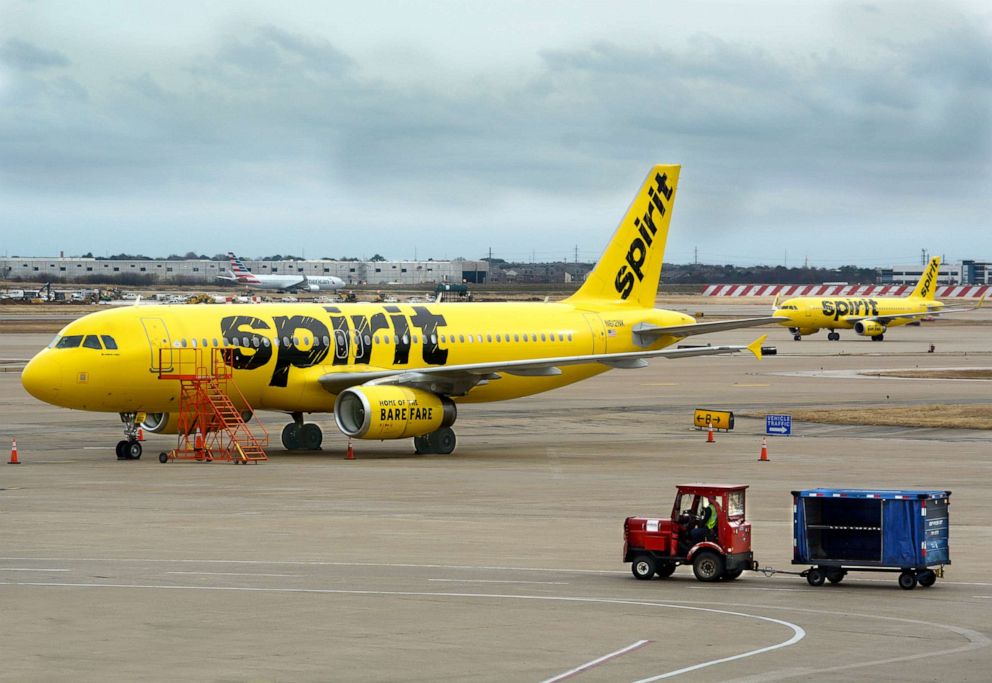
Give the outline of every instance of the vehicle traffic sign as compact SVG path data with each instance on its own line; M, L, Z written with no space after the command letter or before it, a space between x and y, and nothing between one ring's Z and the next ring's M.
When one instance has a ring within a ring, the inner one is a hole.
M766 434L771 435L775 435L786 436L791 435L792 420L791 415L774 415L770 414L766 416Z

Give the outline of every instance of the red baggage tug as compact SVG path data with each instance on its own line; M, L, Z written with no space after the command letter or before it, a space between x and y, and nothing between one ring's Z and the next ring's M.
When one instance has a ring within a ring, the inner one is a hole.
M670 576L679 564L691 564L696 578L701 581L735 580L745 569L756 569L751 548L751 524L745 520L747 485L699 484L679 484L670 519L628 517L624 524L624 562L632 562L632 574L640 580L650 579L656 574L662 578Z

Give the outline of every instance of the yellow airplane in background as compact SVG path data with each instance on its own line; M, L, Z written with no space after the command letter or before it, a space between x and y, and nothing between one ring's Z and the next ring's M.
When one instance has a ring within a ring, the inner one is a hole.
M781 324L788 326L796 341L800 341L803 336L814 334L821 329L829 329L827 339L834 342L840 339L839 329L853 329L856 334L868 337L873 341L882 341L888 327L906 325L925 317L974 310L984 303L984 296L976 306L965 308L946 308L942 302L934 300L941 258L933 257L912 293L906 297L798 297L789 299L779 305L776 298L774 316L782 320Z
M665 348L690 335L774 323L773 317L699 323L684 313L654 308L680 166L654 166L590 276L574 295L559 303L315 304L281 304L146 306L100 311L70 323L24 368L23 387L40 400L67 408L120 413L126 438L118 444L118 458L140 458L142 446L135 438L139 426L151 432L176 433L180 383L158 378L192 348L206 357L224 348L237 387L245 398L239 409L281 411L293 417L281 433L286 449L319 449L323 436L318 425L304 422L304 413L333 413L339 430L351 438L383 440L413 437L417 453L450 453L455 447L456 404L510 399L540 393L586 379L614 368L642 368L650 358L679 358L750 351L760 359L763 336L746 346L728 345L669 350Z

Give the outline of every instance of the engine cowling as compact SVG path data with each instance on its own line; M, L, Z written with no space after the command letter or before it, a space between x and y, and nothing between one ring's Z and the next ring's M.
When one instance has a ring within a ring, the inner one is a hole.
M881 335L886 331L886 327L876 321L868 320L855 322L854 331L859 335L872 337Z
M147 432L162 434L174 434L178 433L178 416L173 413L147 413L144 418L139 424L142 429Z
M178 414L174 413L146 413L143 420L139 421L139 426L146 432L161 434L177 434L179 431ZM249 409L242 411L242 417L245 422L251 420L253 414ZM207 431L214 431L217 426L210 426Z
M334 410L335 420L342 433L353 438L382 440L421 436L454 424L457 413L453 400L423 390L396 386L362 386L345 389L337 397Z
M319 285L318 285L310 283L307 285L307 289L312 292L315 292L320 290L320 289Z

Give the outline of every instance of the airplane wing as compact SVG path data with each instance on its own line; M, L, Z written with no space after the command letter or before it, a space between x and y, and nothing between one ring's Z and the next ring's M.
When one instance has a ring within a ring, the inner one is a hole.
M715 332L777 323L781 324L786 322L793 324L789 319L781 317L763 317L720 321L670 326L658 326L645 323L635 324L632 329L635 334L652 341L662 336L684 337Z
M327 373L319 378L320 385L332 395L352 386L364 384L409 386L451 396L463 396L477 384L500 379L501 374L531 377L548 377L560 375L562 366L598 363L614 368L631 369L646 367L648 358L681 358L710 355L731 354L746 350L761 359L761 346L768 335L764 335L747 345L732 345L701 347L686 349L662 349L637 352L594 354L571 356L430 367L406 370L372 370L356 372Z
M881 316L845 316L843 320L853 323L866 320L875 321L883 325L888 325L897 320L902 320L942 315L952 313L958 313L972 311L982 307L987 295L984 295L975 306L954 308L944 308L939 310Z

